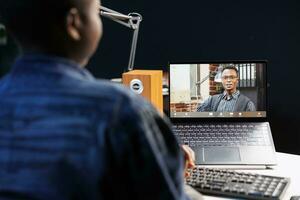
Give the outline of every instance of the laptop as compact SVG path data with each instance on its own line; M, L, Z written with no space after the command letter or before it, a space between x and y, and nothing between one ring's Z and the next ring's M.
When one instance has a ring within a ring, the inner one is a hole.
M196 159L196 164L205 165L263 165L267 166L276 165L275 150L270 127L268 122L267 95L268 84L267 79L267 61L252 60L244 61L229 60L225 61L202 61L190 63L189 62L169 63L169 82L170 94L169 115L174 127L174 132L180 143L188 145L195 151Z

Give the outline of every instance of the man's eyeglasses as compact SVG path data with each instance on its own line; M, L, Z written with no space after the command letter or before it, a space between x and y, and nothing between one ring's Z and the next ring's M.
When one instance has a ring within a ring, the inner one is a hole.
M237 76L222 76L222 79L225 80L233 80L237 78Z

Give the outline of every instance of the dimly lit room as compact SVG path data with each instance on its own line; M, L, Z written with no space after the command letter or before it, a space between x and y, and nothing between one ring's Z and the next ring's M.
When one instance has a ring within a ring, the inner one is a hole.
M213 1L193 0L186 1L104 0L50 0L22 0L0 1L0 167L0 199L137 199L274 199L295 200L300 199L300 176L298 170L300 166L300 110L298 84L300 69L298 65L300 38L300 2L292 0Z

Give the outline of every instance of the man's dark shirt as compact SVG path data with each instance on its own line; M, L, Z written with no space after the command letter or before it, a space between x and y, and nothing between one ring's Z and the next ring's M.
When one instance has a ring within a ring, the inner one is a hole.
M219 94L211 96L201 104L197 107L197 112L208 112L212 111L217 112L233 112L242 111L249 112L256 111L255 105L254 104L249 98L242 94L237 90L233 95L228 96L226 92L224 92L221 94Z
M45 199L54 200L77 199L91 200L98 199L186 199L183 189L183 157L179 147L172 133L168 122L160 117L150 104L145 102L142 98L130 93L120 85L94 79L87 71L81 68L71 61L60 58L37 55L27 55L18 60L10 73L0 81L0 199Z

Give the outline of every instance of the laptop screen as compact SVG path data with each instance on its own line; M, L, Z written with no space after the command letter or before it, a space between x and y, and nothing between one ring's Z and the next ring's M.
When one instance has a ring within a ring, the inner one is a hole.
M267 83L266 78L266 61L227 61L217 62L182 63L170 63L170 117L173 118L264 118L267 116L266 99L266 87Z

